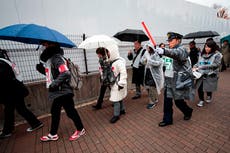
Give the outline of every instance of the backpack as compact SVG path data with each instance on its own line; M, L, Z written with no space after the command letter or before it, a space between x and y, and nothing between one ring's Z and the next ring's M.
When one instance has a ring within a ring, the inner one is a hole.
M115 59L114 61L110 62L105 62L103 66L103 72L102 76L103 74L102 81L103 85L108 85L106 86L114 85L117 79L117 78L119 75L117 77L115 76L113 71L112 70L112 64L119 59Z
M65 61L66 60L68 69L69 69L71 75L70 84L70 85L73 89L78 90L82 87L83 83L83 77L80 71L80 70L79 66L75 64L69 59L67 59L64 56Z

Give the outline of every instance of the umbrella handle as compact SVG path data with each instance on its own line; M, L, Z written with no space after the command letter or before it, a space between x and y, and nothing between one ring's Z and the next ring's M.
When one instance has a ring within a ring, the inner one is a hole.
M156 46L156 43L148 29L145 23L142 21L141 23L143 27L149 38L154 46Z

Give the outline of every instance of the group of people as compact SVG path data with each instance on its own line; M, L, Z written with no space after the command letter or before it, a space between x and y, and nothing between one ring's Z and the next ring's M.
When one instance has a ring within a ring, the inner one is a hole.
M191 49L190 53L181 45L182 35L174 32L167 32L169 46L167 49L163 43L157 47L149 43L144 47L141 46L141 41L138 40L134 42L134 50L128 52L128 59L132 61L132 71L133 69L132 82L136 87L136 92L132 99L136 99L141 98L141 84L147 89L149 97L149 101L147 105L147 109L153 109L159 100L158 96L164 88L164 111L163 119L158 125L162 127L173 124L173 99L176 105L184 115L184 120L191 120L193 109L187 105L186 100L194 100L194 91L197 87L200 101L197 106L203 106L204 102L204 92L207 92L206 102L212 102L212 92L217 90L217 85L222 57L214 40L208 39L202 51L198 52L194 51L194 42L190 43ZM41 141L53 141L58 140L58 128L60 120L61 108L64 108L68 117L72 120L76 128L74 132L69 138L70 141L76 140L86 133L84 126L78 113L74 106L73 98L74 94L73 90L69 84L71 75L66 61L64 57L64 52L58 43L46 41L40 43L45 47L40 56L40 63L35 67L38 71L46 76L46 86L48 90L48 99L52 101L51 110L51 127L48 134L40 138ZM124 103L124 99L127 95L127 76L126 63L125 59L120 56L118 46L112 44L105 47L100 47L96 49L96 53L99 59L99 70L101 78L101 84L99 96L96 104L92 107L97 110L102 108L102 104L106 89L110 89L110 100L113 104L114 113L109 123L115 123L121 118L119 117L127 112ZM23 83L20 79L17 78L18 74L13 63L9 59L5 51L1 50L0 55L0 62L1 66L0 73L1 89L0 102L4 104L5 120L3 131L0 135L0 138L10 137L14 130L14 109L27 120L31 127L27 129L29 133L42 127L43 123L36 118L35 115L26 108L24 100L25 94L20 93ZM201 77L195 80L193 74L195 71L201 73ZM17 84L20 84L20 88L15 88ZM11 96L12 92L17 96ZM183 77L184 81L180 80ZM7 89L11 90L8 93Z
M158 48L150 43L146 44L144 48L141 46L141 42L138 40L134 42L134 50L128 52L127 58L132 61L132 83L134 83L136 88L135 94L131 99L136 99L141 98L141 84L147 89L149 97L149 101L147 105L147 109L152 109L158 103L158 96L164 87L164 113L163 120L158 124L161 127L173 124L173 111L172 107L174 99L176 105L184 115L184 120L191 120L193 109L187 105L186 100L194 101L195 90L198 89L198 95L200 100L197 104L197 106L202 107L205 101L209 104L212 100L212 92L216 91L218 82L220 68L222 59L222 55L219 51L219 48L215 41L211 38L207 39L202 52L196 46L195 41L189 42L190 50L189 52L185 47L181 45L182 35L174 32L170 32L167 34L169 47L165 49L165 44L161 43ZM105 92L102 81L101 91L96 105L93 106L94 109L101 109L103 100L104 91ZM103 75L103 66L101 64L100 70ZM179 81L182 77L187 78L187 80ZM196 78L195 72L200 74L198 78ZM207 93L206 100L204 94Z

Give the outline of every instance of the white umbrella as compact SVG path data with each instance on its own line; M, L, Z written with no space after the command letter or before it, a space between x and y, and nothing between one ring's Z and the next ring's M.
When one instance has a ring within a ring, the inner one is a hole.
M96 35L92 36L84 40L78 47L79 48L88 49L92 49L102 47L106 48L111 45L118 45L118 41L117 43L115 40L110 37L106 35Z

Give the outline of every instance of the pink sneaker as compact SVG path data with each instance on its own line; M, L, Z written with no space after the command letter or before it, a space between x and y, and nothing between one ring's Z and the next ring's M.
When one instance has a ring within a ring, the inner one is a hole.
M48 134L47 136L43 136L39 139L44 142L49 141L55 141L59 139L57 138L59 138L57 134L55 135Z
M81 136L85 134L85 129L84 128L80 131L76 130L73 135L68 139L71 141L73 141L77 139Z

